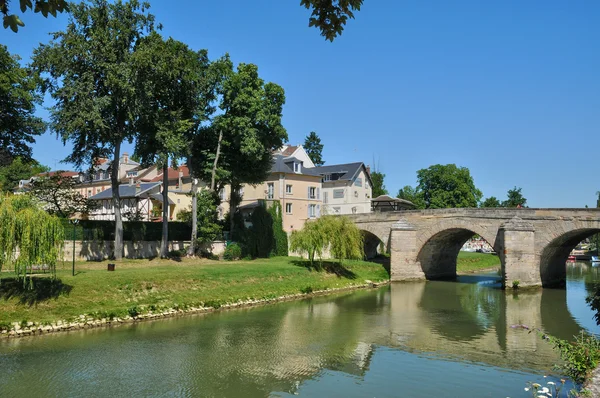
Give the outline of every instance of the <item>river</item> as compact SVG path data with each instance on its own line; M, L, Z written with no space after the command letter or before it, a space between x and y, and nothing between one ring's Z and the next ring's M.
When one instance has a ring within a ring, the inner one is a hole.
M539 329L558 337L567 338L583 329L598 334L600 330L593 319L593 312L585 305L586 285L599 279L598 269L582 263L568 266L567 290L544 289L529 293L510 294L497 288L497 277L490 275L461 276L458 282L429 282L399 283L373 290L364 290L266 306L182 317L103 329L96 329L0 341L0 397L38 397L95 396L128 397L146 396L283 397L293 396L364 397L515 397L528 396L523 389L528 381L544 383L561 378L551 370L558 359L550 344L517 324Z

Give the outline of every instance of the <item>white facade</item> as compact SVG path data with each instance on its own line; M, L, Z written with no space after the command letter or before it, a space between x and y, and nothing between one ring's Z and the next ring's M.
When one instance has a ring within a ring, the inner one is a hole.
M323 214L333 215L342 214L349 214L366 213L371 212L371 205L372 189L370 179L367 174L366 170L363 165L352 179L328 180L327 174L323 177L322 190Z

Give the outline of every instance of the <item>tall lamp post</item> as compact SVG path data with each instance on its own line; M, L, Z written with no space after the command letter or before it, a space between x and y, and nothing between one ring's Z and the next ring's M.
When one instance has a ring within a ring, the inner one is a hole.
M72 276L75 276L75 248L76 230L76 226L79 222L79 220L77 219L73 219L69 221L73 224L73 232L72 237L73 243L73 247L72 252L73 250L72 267Z

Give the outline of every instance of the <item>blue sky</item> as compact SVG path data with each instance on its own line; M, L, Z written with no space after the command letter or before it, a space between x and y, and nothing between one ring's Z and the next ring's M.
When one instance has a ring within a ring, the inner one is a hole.
M416 185L416 171L434 164L454 163L468 168L485 197L495 196L502 200L513 186L521 187L530 207L572 207L595 206L595 192L600 190L598 150L600 141L600 2L594 0L564 1L400 1L366 0L362 10L349 22L342 36L331 43L324 40L316 29L307 27L309 14L296 0L177 1L151 0L151 11L164 26L162 33L187 43L194 49L206 48L213 59L228 52L235 62L257 63L262 78L280 84L286 91L284 122L291 144L299 144L310 131L316 131L322 139L326 164L362 161L386 174L385 185L393 196L404 185ZM68 17L48 18L28 13L22 17L27 25L16 35L8 30L0 31L3 43L27 63L35 45L49 40L48 32L64 29ZM71 151L49 132L34 145L34 157L52 168Z

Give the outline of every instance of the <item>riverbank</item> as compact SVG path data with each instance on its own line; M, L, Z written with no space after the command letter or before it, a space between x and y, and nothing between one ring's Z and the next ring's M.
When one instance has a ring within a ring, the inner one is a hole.
M155 260L126 260L115 262L115 272L107 272L107 262L84 262L76 264L76 275L71 277L70 264L61 264L57 272L57 282L45 276L37 277L34 281L36 288L33 292L22 288L21 284L10 278L10 274L4 274L0 289L0 297L3 301L0 307L0 334L4 336L16 336L90 327L169 316L191 312L203 312L225 307L236 307L297 298L320 292L330 292L353 288L366 287L389 282L389 277L382 264L360 261L345 261L341 267L336 263L325 263L323 271L311 270L304 261L293 257L276 258L229 262L201 259Z
M460 251L457 260L457 273L461 274L468 273L472 273L497 270L501 266L499 257L497 255L489 253L481 253Z

